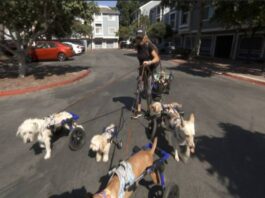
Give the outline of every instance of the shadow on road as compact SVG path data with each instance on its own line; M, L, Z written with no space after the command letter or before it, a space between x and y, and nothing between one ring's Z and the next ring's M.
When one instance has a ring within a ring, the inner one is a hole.
M81 198L79 197L85 198L89 198L93 196L92 194L86 191L85 187L81 187L80 189L75 189L70 192L65 192L61 194L55 195L50 196L49 198Z
M53 148L53 144L61 138L69 135L69 131L68 131L65 129L59 129L54 133L53 134L53 135L51 139L51 145ZM33 150L34 154L37 155L41 154L43 152L44 148L41 148L39 144L39 142L34 143L32 146L31 146L29 150Z
M219 125L225 133L225 137L212 137L204 136L198 137L198 141L196 154L200 161L206 161L212 166L206 170L212 175L218 175L218 178L221 183L226 186L230 193L235 197L247 198L249 197L262 198L265 194L265 190L264 186L265 182L265 160L264 156L265 152L265 134L258 132L252 132L230 123L220 123Z
M58 65L56 63L51 65L41 65L38 63L32 63L28 65L27 70L27 76L33 75L32 76L36 79L42 79L48 76L57 75L64 75L68 73L78 72L89 68L91 67L86 66L81 66L77 65L71 66L69 64L59 65L59 62ZM0 63L0 79L3 78L18 78L18 66L16 65L9 65L4 63Z
M133 106L134 106L135 102L135 98L127 96L123 96L119 97L115 97L111 100L113 100L113 102L118 102L122 103L127 110L131 111Z
M166 69L171 70L175 70L187 73L188 74L195 76L204 77L210 77L217 73L229 72L241 74L248 74L256 76L262 76L264 71L264 65L262 68L262 64L245 64L238 62L231 62L231 60L219 60L219 61L215 59L211 60L197 59L191 61L183 62L183 61L177 65L179 66L173 67L169 67Z

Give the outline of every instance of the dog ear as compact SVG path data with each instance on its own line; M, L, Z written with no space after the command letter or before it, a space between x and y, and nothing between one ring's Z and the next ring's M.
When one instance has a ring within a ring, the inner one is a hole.
M191 114L188 121L194 123L195 121L195 117L194 113L191 113Z
M17 131L16 135L17 137L20 136L21 131L19 127L19 129Z

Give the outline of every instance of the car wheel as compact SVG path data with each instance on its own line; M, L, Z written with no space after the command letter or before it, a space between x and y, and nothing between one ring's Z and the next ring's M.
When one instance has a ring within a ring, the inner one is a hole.
M59 53L57 57L59 59L57 60L61 62L66 60L66 57L64 53Z

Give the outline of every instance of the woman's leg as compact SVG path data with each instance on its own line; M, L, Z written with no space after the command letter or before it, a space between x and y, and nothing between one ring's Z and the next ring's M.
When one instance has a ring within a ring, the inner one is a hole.
M147 80L146 85L146 89L147 97L146 95L147 107L147 111L150 112L150 106L152 102L152 84L153 76L151 72L150 72L147 77L146 82Z
M141 87L140 83L142 83L139 81L143 80L139 78L141 78L142 69L140 68L139 68L139 76L137 78L137 85L136 96L136 100L134 112L135 116L141 112Z

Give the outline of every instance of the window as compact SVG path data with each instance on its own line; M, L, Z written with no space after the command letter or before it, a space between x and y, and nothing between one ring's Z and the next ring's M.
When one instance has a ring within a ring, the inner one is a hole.
M102 24L95 24L95 33L97 34L101 34L102 32Z
M108 20L111 21L115 21L115 15L108 15Z
M101 18L101 14L95 14L95 20L100 20Z
M160 16L160 6L158 6L156 12L157 10L157 15Z
M189 12L181 12L180 23L181 26L187 26L188 24L189 16Z
M170 19L169 23L172 28L175 28L175 15L176 17L175 13L174 13L170 15Z
M115 34L116 32L116 28L114 27L109 27L109 34Z
M203 14L202 19L205 20L209 20L213 15L213 8L209 5L207 5L203 7Z

